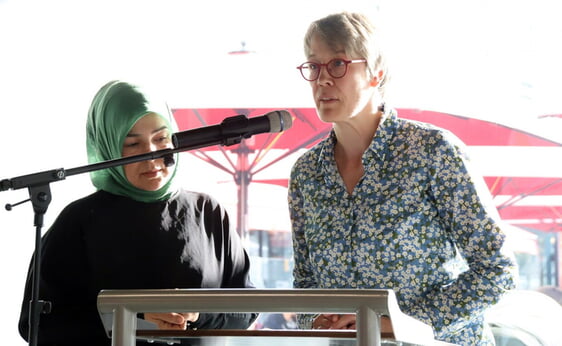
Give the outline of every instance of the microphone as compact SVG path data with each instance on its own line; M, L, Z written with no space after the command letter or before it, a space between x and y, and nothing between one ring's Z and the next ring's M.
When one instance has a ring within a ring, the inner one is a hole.
M274 132L281 132L292 127L292 118L289 112L284 110L277 110L268 113L262 116L248 118L244 115L238 115L224 119L220 124L179 132L172 134L172 140L175 148L178 149L184 148L189 149L194 149L214 145L220 145L227 146L240 143L243 138L248 138L256 134Z

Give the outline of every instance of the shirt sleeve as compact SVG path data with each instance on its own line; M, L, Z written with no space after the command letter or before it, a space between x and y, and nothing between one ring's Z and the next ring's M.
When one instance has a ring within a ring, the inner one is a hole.
M303 198L298 186L298 180L296 176L297 169L293 169L289 183L288 196L289 211L292 228L294 262L293 277L293 288L318 288L318 282L317 282L309 260L309 252L304 233L305 223L305 218L303 210ZM313 320L318 315L304 314L297 314L297 323L300 329L311 329Z
M203 208L205 217L207 218L204 222L207 231L213 230L215 245L223 249L219 253L223 258L221 259L223 270L221 288L255 288L249 277L250 265L249 257L244 247L238 234L232 229L227 212L216 200L211 198L205 202ZM191 324L191 328L198 329L219 329L223 328L230 329L247 329L259 315L256 313L226 313L220 314L206 313L202 313L197 321Z
M468 269L460 274L451 284L431 290L414 309L414 314L433 325L437 336L452 333L461 329L473 320L475 316L481 316L485 309L496 302L510 289L515 287L517 269L514 255L505 247L505 235L501 229L501 223L497 211L491 202L491 197L481 176L477 174L471 166L463 143L451 134L451 139L446 134L436 144L433 151L430 188L429 193L437 209L441 221L467 265Z

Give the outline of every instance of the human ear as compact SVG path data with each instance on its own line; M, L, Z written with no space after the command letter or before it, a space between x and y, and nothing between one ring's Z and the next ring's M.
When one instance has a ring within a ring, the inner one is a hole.
M372 79L370 83L370 85L374 87L378 86L383 77L384 74L382 70L378 70L375 74L375 75Z

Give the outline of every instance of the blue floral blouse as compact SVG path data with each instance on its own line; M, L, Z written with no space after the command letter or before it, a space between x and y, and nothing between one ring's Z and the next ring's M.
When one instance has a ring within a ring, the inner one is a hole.
M335 164L334 153L335 137L334 133L301 156L292 168L288 198L292 225L295 266L294 274L294 288L324 288L393 289L403 312L433 327L437 339L461 345L493 345L493 338L483 319L485 309L499 300L506 290L514 288L517 270L513 255L504 248L505 235L501 231L499 218L481 176L472 175L463 143L450 132L428 124L398 118L395 110L389 110L383 119L370 146L363 156L365 174L349 195ZM312 319L307 315L299 317L300 328L310 328Z

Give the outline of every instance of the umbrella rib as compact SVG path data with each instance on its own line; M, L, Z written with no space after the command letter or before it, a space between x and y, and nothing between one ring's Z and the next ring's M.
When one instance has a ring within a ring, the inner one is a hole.
M521 200L529 196L535 195L536 194L544 190L561 182L562 182L562 179L558 179L556 180L536 189L535 190L528 193L522 193L511 198L497 207L498 210L511 206Z
M236 172L230 170L225 166L202 151L200 150L196 150L198 151L191 152L192 155L216 167L232 175ZM232 163L228 157L226 157L230 164L231 163Z

